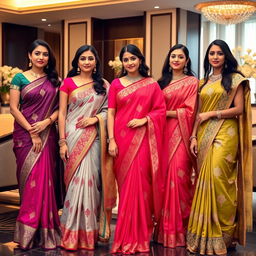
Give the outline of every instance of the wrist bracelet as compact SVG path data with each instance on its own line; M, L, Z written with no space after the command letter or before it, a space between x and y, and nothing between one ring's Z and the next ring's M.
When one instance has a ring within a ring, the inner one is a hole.
M192 139L197 139L197 136L191 136L189 139L189 141L192 141Z
M48 118L49 120L50 118L50 124L52 124L54 122L52 118L51 117L50 115Z
M107 143L109 143L111 142L109 141L114 139L114 137L110 137L107 139Z
M60 138L58 142L59 146L64 146L62 145L67 144L67 142L65 138L62 138L61 140Z
M222 115L221 116L221 111L219 110L217 110L216 113L217 118L220 119L221 119Z

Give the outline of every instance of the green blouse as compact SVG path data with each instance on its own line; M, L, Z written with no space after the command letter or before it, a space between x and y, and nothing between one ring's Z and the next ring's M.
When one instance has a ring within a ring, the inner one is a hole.
M13 89L21 91L23 88L29 84L30 84L30 81L22 74L24 73L17 73L13 78L11 82L10 88ZM22 99L20 96L20 102L18 103L22 104Z
M11 89L15 89L21 91L24 87L30 83L30 81L22 74L24 73L17 73L13 78L11 82L11 86L10 87Z

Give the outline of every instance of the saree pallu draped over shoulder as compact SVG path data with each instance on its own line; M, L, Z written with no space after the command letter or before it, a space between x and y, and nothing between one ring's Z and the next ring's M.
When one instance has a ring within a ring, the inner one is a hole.
M153 226L153 215L158 220L161 208L161 200L162 183L159 182L160 168L160 160L159 156L162 140L162 135L166 110L162 93L158 84L151 78L145 78L128 86L119 91L116 96L116 110L114 126L114 134L118 149L118 154L114 161L114 169L118 185L119 195L119 202L118 217L112 249L112 253L117 253L119 252L127 254L139 252L149 252L149 242L152 234ZM135 118L143 118L146 117L148 121L146 125L135 128L131 128L127 127L128 122ZM120 83L120 79L116 79L113 83Z
M193 197L194 187L192 183L192 173L193 165L196 166L195 162L190 153L189 144L189 139L191 135L193 127L196 109L196 103L198 92L198 79L192 76L186 77L171 83L163 89L163 90L167 111L175 111L178 118L167 118L164 133L164 137L165 139L162 152L165 154L163 158L164 164L165 179L163 181L165 184L165 190L161 217L154 234L154 238L157 242L161 243L166 247L174 248L180 246L185 246L185 240L189 216Z
M19 243L20 247L26 249L32 248L36 244L48 249L52 249L59 245L60 239L59 219L54 192L57 143L57 133L54 125L47 127L40 135L42 142L42 148L40 153L36 153L32 151L32 142L29 133L15 121L13 134L14 146L14 152L16 157L17 167L17 176L21 198L21 205L18 217L17 216L16 227L14 237L14 241ZM21 108L21 112L30 124L43 120L50 116L56 110L58 99L57 95L58 89L54 87L46 77L42 77L32 82L24 87L21 92L22 103Z
M252 225L252 156L251 133L251 111L249 83L245 78L238 74L233 74L232 81L232 90L228 95L221 85L221 80L205 85L200 94L202 105L200 112L221 110L230 108L239 85L243 86L244 94L244 111L242 115L237 118L223 119L211 119L201 124L198 131L198 161L199 175L195 195L193 200L187 235L187 247L189 251L194 252L211 255L216 254L225 254L233 241L238 241L240 244L245 245L246 228L251 231Z
M63 213L61 217L61 227L62 233L61 246L66 249L71 250L84 249L93 250L97 241L108 241L110 237L110 226L112 209L115 205L116 193L115 179L112 166L112 159L106 154L106 127L107 95L101 95L96 93L91 82L79 87L72 92L69 96L69 101L68 112L66 122L66 136L69 153L69 158L66 164L64 178L67 190L67 194L64 202ZM84 128L78 128L76 124L84 117L98 117L98 125L94 125ZM107 91L108 93L108 86L106 83Z

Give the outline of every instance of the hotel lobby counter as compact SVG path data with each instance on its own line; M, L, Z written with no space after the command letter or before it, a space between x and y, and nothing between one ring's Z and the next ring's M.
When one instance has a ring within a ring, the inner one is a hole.
M12 115L10 114L0 114L0 138L1 140L5 138L4 137L11 135L13 131L13 127L14 119Z

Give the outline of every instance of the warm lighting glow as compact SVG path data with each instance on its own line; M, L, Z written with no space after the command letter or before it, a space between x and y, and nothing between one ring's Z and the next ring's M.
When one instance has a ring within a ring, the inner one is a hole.
M42 18L42 19L40 20L44 22L48 20L44 18Z
M57 4L73 2L79 2L79 0L36 0L38 1L32 0L16 0L15 3L16 6L20 8L36 6L47 5Z
M161 7L158 6L154 6L155 9L159 9Z
M212 1L210 2L205 2L195 5L195 8L203 13L204 16L209 20L216 23L228 25L229 24L236 24L244 21L250 17L255 11L256 13L256 2L250 1Z

